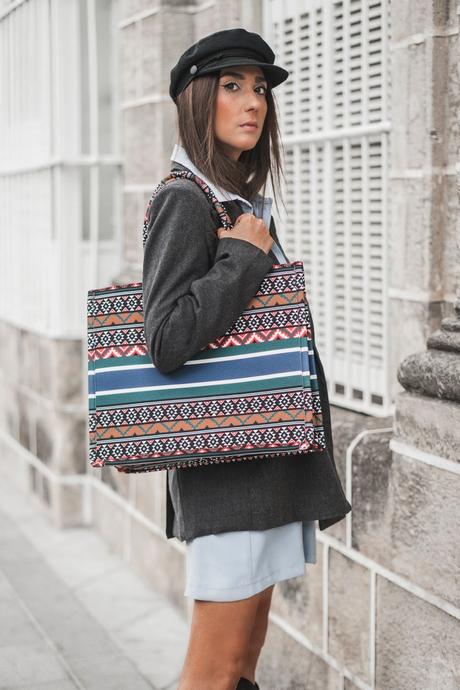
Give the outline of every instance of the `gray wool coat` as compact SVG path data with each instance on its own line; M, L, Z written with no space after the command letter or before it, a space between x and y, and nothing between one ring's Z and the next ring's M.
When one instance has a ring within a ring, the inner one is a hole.
M230 327L247 306L276 257L272 252L268 254L248 241L229 237L219 239L214 230L221 226L217 213L202 191L192 180L177 179L159 191L153 202L154 212L150 214L148 238L144 249L143 278L144 331L148 348L153 363L163 374L173 371ZM228 531L267 529L293 521L317 519L321 531L343 519L352 508L344 493L334 460L329 401L323 367L315 344L315 352L327 450L290 456L283 456L237 463L225 463L167 470L166 495L166 536L184 541L200 536ZM223 203L233 223L243 210L236 199ZM280 246L274 222L271 217L269 232ZM171 170L185 170L186 166L172 161Z

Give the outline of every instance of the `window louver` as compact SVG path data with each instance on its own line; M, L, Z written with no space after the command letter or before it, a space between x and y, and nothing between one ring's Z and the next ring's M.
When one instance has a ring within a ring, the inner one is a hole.
M276 62L290 71L290 77L275 92L278 106L284 151L284 198L286 205L275 218L288 258L304 260L309 301L314 315L316 340L324 362L331 401L339 405L378 415L390 414L391 407L389 379L387 293L387 163L390 125L388 119L388 65L389 3L384 0L298 0L266 0L264 8L264 34L276 53Z

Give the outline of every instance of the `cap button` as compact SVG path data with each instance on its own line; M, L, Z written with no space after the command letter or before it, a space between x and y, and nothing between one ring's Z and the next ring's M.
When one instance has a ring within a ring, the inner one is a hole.
M197 67L196 65L192 65L190 69L190 73L193 74L195 74L197 71Z

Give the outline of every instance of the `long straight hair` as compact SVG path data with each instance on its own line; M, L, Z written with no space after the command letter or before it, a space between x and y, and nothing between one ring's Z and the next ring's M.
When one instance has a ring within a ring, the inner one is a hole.
M240 195L252 202L261 189L264 196L269 174L277 207L277 190L281 198L280 181L283 176L281 152L282 147L275 101L270 87L266 90L267 111L261 135L253 149L242 152L236 162L224 154L215 135L214 128L217 95L220 73L216 72L192 80L176 98L179 139L193 164L213 183L221 188Z

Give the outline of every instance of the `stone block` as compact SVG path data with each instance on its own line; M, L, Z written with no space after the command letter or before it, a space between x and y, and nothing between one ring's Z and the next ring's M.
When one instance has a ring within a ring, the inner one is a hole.
M344 690L359 690L359 687L352 682L352 681L347 678L345 678L344 681Z
M328 637L328 651L337 661L366 682L370 682L370 652L370 570L331 548L329 552Z
M114 552L123 557L128 545L129 517L125 507L117 501L113 500L103 492L91 485L89 501L91 502L92 514L92 526L106 541Z
M140 522L132 518L131 527L130 562L136 570L144 575L156 591L168 597L185 616L187 615L187 599L184 595L185 583L185 563L184 554L174 547L166 538L153 534L149 528Z
M44 498L45 502L51 503L53 521L56 526L61 529L83 525L85 517L84 515L85 495L86 490L83 480L81 484L72 485L68 485L50 482L48 487L44 490L49 492L49 500L45 494Z
M151 184L152 179L155 179L158 152L163 150L161 126L161 112L157 104L147 104L125 109L122 113L122 141L124 157L124 184Z
M271 610L284 619L297 630L307 637L311 643L320 648L322 644L322 637L323 623L322 619L323 611L322 561L323 545L317 541L317 563L305 563L305 574L301 576L282 581L276 583L272 597Z
M29 399L20 391L17 395L16 400L18 412L18 435L17 439L24 448L33 452L35 451L35 442L33 438L32 421L30 413L30 407L31 407Z
M387 457L383 463L373 463L370 472L368 457L359 454L355 456L353 471L354 475L352 529L352 546L381 565L448 601L458 606L460 602L460 565L459 550L454 546L458 541L457 527L460 517L460 476L393 452L391 460Z
M390 478L392 459L392 453L389 446L392 435L391 431L380 434L374 434L364 437L354 450L352 465L352 543L355 543L354 532L355 524L360 521L373 521L377 522L383 518L388 507Z
M163 0L121 0L117 5L119 14L118 17L119 21L128 19L136 15L141 12L146 11L153 10L159 7L163 4ZM183 2L184 6L190 0L184 0Z
M440 227L444 234L444 238L440 246L440 251L442 251L442 281L444 293L454 295L460 282L460 168L458 169L458 177L453 174L445 177L445 197L446 201L443 209L445 213ZM460 143L460 130L456 136L456 141ZM438 215L439 223L441 220Z
M395 410L395 436L404 442L426 452L460 463L460 405L452 401L420 395L412 392L404 391L397 396Z
M391 272L391 286L401 290L419 292L428 290L430 286L430 279L433 269L433 264L430 252L430 244L432 232L430 225L430 220L432 212L432 191L430 178L410 178L408 179L392 179L391 184L391 195L392 199L389 245Z
M30 473L30 465L24 457L24 452L19 444L13 444L6 441L6 437L0 434L0 469L2 473L2 482L9 482L16 487L23 493L27 495L31 494Z
M58 474L85 474L87 467L88 440L86 416L78 416L74 413L58 409L47 409L39 406L35 401L29 405L34 431L35 444L33 452L37 457L53 471Z
M414 34L421 33L432 30L433 4L432 0L406 0L402 3L398 3L397 9L393 10L391 14L391 32L392 42L395 43L403 40Z
M449 111L449 99L445 97L448 84L449 68L449 40L446 36L427 37L426 46L431 55L431 80L425 88L432 100L430 130L430 137L432 144L432 165L443 168L446 164L446 150L449 136L448 129L450 116Z
M20 364L18 370L18 383L25 388L30 388L35 391L41 392L40 379L40 365L38 343L40 336L32 332L23 329L19 329L16 341L18 348L17 360ZM48 394L46 397L50 397L49 393L54 382L51 376L47 382ZM50 344L53 341L44 341L42 342Z
M426 350L426 341L429 336L440 327L443 318L447 309L446 303L442 301L429 303L396 297L390 297L390 323L394 324L389 345L390 351L390 371L395 372L392 378L392 391L394 399L404 389L395 375L402 360L415 352L421 352Z
M331 405L331 415L334 450L334 456L339 476L344 490L346 489L346 450L358 434L367 429L374 429L391 426L391 418L379 418ZM342 520L327 529L327 534L339 539L344 543L346 538L346 520Z
M444 251L447 241L446 233L449 216L448 208L452 200L452 194L455 194L455 205L458 206L458 199L456 199L456 190L448 182L450 178L445 174L434 173L431 177L426 179L427 194L430 198L429 209L430 213L429 220L429 266L428 287L432 295L444 296L448 285L445 274L446 268L444 261ZM452 292L455 293L456 284L452 285L456 271L451 277ZM455 243L450 246L451 251L455 251L456 247ZM440 155L445 158L444 146Z
M391 18L391 36L394 43L404 40L415 34L427 34L451 31L458 29L458 16L456 10L456 3L436 0L407 0L392 7Z
M173 11L169 11L172 7L165 6L161 15L161 29L162 35L161 58L162 62L161 71L159 74L159 80L156 90L166 96L168 101L175 110L175 106L169 96L170 71L177 62L181 54L193 43L199 38L195 32L196 22L199 21L199 17L203 14L203 10L195 14L185 11L180 11L180 7ZM218 23L214 29L208 24L207 34L217 29ZM186 7L186 3L179 3L182 7Z
M171 163L170 158L174 145L178 139L177 111L170 100L170 103L166 102L159 104L159 109L161 113L163 152L163 157L159 156L159 162L162 167L159 168L159 179L165 175L170 171Z
M80 339L48 339L37 336L34 340L27 338L24 347L26 359L31 360L36 358L36 372L30 377L26 377L23 383L44 397L56 403L69 404L81 404L87 394L87 383L83 375L83 356L86 356L86 344ZM29 352L33 348L36 355Z
M202 11L197 14L195 20L195 41L212 31L216 31L222 28L236 28L242 26L242 5L253 4L242 2L239 0L221 0L220 2L210 3L204 7ZM243 28L247 28L245 24Z
M101 481L108 486L115 492L125 499L129 500L131 491L130 493L131 482L133 482L133 476L123 473L121 473L114 467L107 466L102 468L95 468L91 470L96 477L100 477Z
M20 342L22 335L22 330L16 326L6 321L0 321L0 360L2 363L2 374L7 381L12 385L17 384L21 381L21 371L23 364L21 357L21 347Z
M137 74L140 69L140 58L139 35L140 31L138 23L132 23L120 29L119 38L119 61L120 71L119 75L120 93L120 97L122 102L133 99L141 95L138 91L138 81Z
M145 210L143 206L144 195L140 192L129 192L125 191L123 195L123 203L124 231L123 235L125 244L124 257L127 264L141 264L143 257L142 230Z
M459 621L455 618L382 577L377 576L376 598L377 602L376 631L376 690L456 690L460 683L460 646Z
M460 77L458 68L460 53L460 36L458 24L460 20L457 15L457 34L443 40L448 41L449 49L449 56L447 68L447 73L444 77L443 85L447 92L447 109L446 113L447 123L445 127L444 134L447 138L447 154L446 159L448 164L453 166L457 162L459 157L458 144L460 137L460 119L459 115L460 101ZM452 2L449 7L454 7Z
M164 43L168 42L168 37L163 31L163 24L164 12L145 17L141 22L138 41L140 53L140 63L141 73L140 77L141 95L146 96L161 93L163 65L163 53Z
M18 430L17 439L21 445L57 474L76 474L85 473L87 468L88 437L86 411L76 414L74 410L58 407L48 407L42 404L40 398L21 394L11 401L11 405L17 405ZM12 410L9 415L13 417Z
M147 518L163 529L166 524L166 481L167 473L164 471L155 471L151 472L143 473L133 475L133 481L135 485L135 507Z
M342 690L342 677L340 673L327 664L325 660L302 645L284 631L275 623L269 619L269 623L265 643L262 649L256 672L256 679L262 690L316 690Z
M17 391L4 380L2 386L3 386L2 397L0 401L0 429L9 437L18 441L20 440L20 428L19 411ZM24 447L28 448L28 437L22 438L21 443ZM27 434L27 426L23 429Z
M176 142L176 112L172 100L133 108L124 111L125 127L128 157L125 157L125 184L142 184L147 186L141 211L137 211L137 225L136 230L139 234L144 220L144 214L154 189L160 181L170 170L171 162L170 158L173 147Z
M398 171L408 168L424 168L431 163L431 150L432 140L429 133L432 128L431 115L432 102L430 89L426 85L431 82L431 54L425 42L417 44L396 50L391 53L391 68L393 87L390 91L392 128L391 135L391 169ZM400 98L402 93L406 94L404 98Z
M148 207L149 202L157 182L158 183L160 179L159 177L158 180L154 179L153 181L152 179L152 185L148 192L144 192L142 196L142 200L141 204L142 208L142 223L146 211Z
M433 30L435 33L442 32L458 32L459 26L459 20L458 3L445 1L443 2L435 1L431 3L432 8L432 20Z

